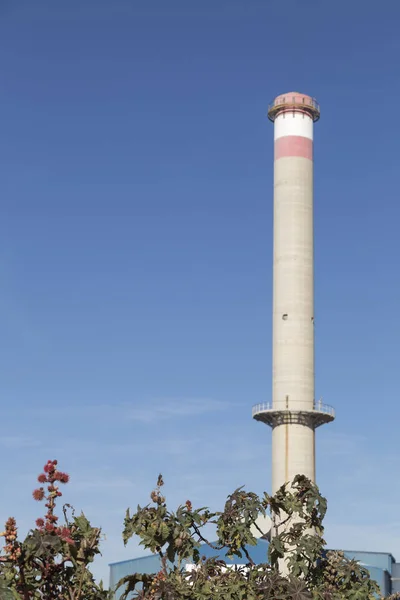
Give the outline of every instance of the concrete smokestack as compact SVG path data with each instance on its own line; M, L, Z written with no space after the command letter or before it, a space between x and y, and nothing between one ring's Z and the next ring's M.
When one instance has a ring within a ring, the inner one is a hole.
M274 124L274 238L273 263L273 381L272 402L253 406L253 418L272 426L272 494L284 483L291 482L297 474L303 474L315 482L315 429L322 424L332 421L335 415L333 408L315 401L314 386L314 292L313 227L313 128L320 115L319 105L312 97L295 92L291 92L277 97L269 107L268 117Z

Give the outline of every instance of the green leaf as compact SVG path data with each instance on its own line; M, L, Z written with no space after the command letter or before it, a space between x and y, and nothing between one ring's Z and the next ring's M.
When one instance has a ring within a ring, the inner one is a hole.
M15 594L7 585L4 581L0 581L0 600L14 600L16 599L20 600L20 597L16 595Z
M124 592L121 597L121 600L126 600L130 593L135 592L137 585L141 583L144 587L146 589L153 579L155 575L151 575L135 573L131 575L126 576L119 580L116 586L115 590L110 590L113 592L120 589L121 587L125 587Z

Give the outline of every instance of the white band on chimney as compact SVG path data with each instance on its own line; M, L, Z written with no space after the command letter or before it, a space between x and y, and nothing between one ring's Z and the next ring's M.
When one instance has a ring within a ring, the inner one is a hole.
M301 136L313 140L313 121L311 117L305 113L292 111L279 114L276 118L274 124L274 138L275 140L281 137L288 136Z

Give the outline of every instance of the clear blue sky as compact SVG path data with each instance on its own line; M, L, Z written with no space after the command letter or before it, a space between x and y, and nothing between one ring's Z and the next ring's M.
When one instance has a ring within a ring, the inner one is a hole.
M399 119L400 5L398 0L375 1L163 0L0 0L0 341L1 455L1 520L14 513L25 530L43 509L29 498L36 474L47 459L57 457L72 477L65 496L105 529L104 556L95 573L107 577L106 563L139 553L133 544L124 551L120 535L125 507L145 502L159 472L163 471L172 503L189 499L216 507L233 488L244 483L258 492L270 487L270 430L251 420L251 405L271 398L272 128L266 118L267 103L276 95L293 89L318 97L323 113L315 133L315 192L317 395L337 408L337 422L318 431L318 483L329 499L327 538L330 545L392 551L400 559L400 524L397 517L398 469L400 294L399 271Z

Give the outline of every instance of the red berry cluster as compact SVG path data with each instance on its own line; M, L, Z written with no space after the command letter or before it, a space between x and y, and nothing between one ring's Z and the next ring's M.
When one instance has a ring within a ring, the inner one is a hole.
M38 501L46 500L46 504L47 512L44 519L40 518L36 520L36 524L39 530L43 532L54 533L63 540L71 544L75 543L71 538L71 532L69 528L65 527L57 526L58 517L54 513L56 498L63 496L56 484L58 482L65 484L69 482L69 475L57 470L57 460L49 460L44 467L44 472L38 476L38 483L47 484L47 495L43 487L34 490L33 495L34 499Z
M156 574L155 574L150 587L150 598L155 598L160 597L160 587L162 587L162 585L166 580L166 574L162 571L160 571Z

